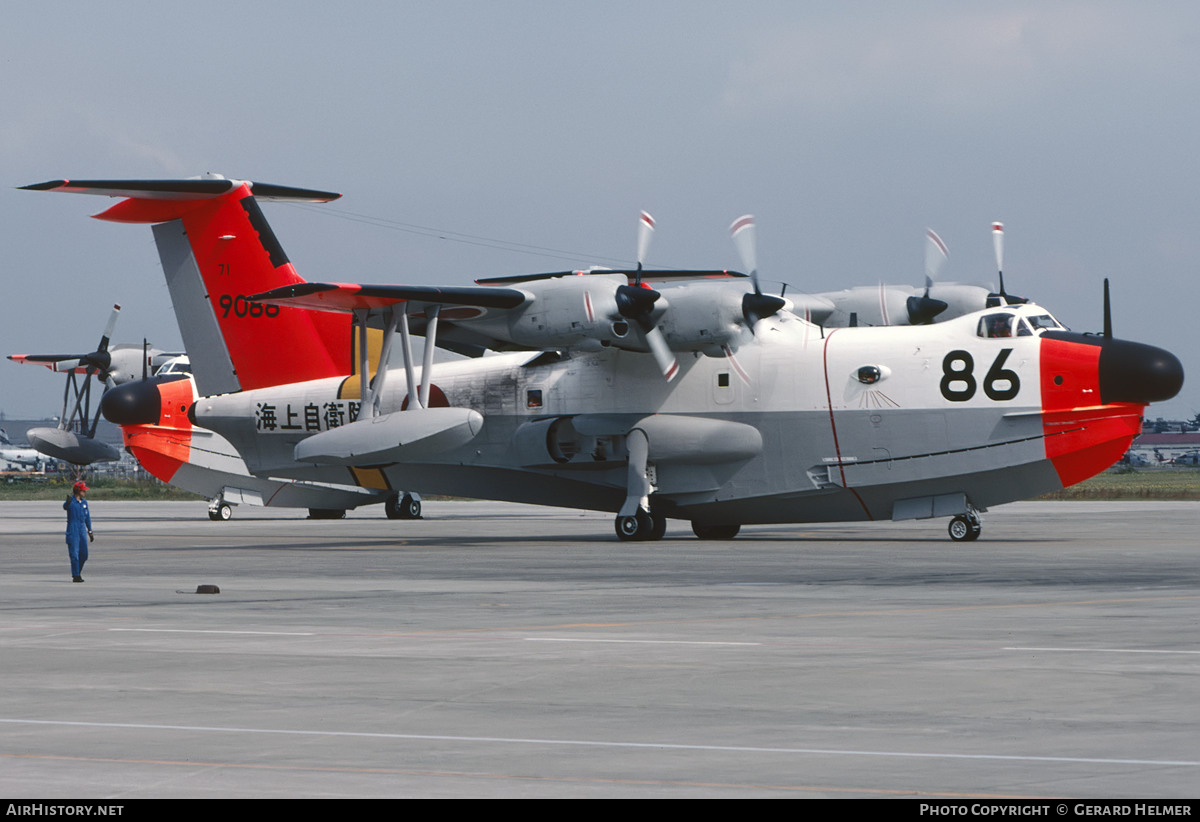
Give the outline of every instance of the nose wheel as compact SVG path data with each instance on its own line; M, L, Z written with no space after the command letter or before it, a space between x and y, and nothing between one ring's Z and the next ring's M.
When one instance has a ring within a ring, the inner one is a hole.
M623 541L655 541L661 539L665 533L667 521L665 517L645 510L639 507L635 515L629 516L617 516L615 522L615 531L619 539Z
M393 493L385 502L385 513L388 519L421 519L421 501L418 496L406 493L402 496L398 493Z
M232 507L229 503L218 497L210 502L208 513L209 518L213 521L222 522L230 520L232 516Z
M954 516L947 527L950 538L954 541L974 541L980 536L982 528L979 516L974 511Z

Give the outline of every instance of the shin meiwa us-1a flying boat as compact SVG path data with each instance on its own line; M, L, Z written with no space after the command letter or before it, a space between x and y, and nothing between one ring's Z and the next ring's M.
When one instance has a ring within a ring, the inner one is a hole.
M974 539L980 532L978 513L989 506L1069 486L1112 465L1138 432L1144 405L1175 396L1182 384L1182 366L1170 352L1112 337L1106 302L1104 335L1070 333L1040 306L1008 303L933 324L829 329L801 318L799 304L760 291L754 263L753 220L743 217L731 227L751 276L719 272L653 272L641 267L652 222L643 217L638 270L559 273L480 281L476 287L434 287L306 282L297 275L256 204L261 199L329 201L337 194L212 177L169 181L52 181L27 188L123 196L101 219L152 225L188 351L207 344L229 356L196 380L203 395L186 409L190 420L229 439L252 473L611 511L621 539L658 539L670 518L689 520L700 538L731 538L743 524L949 518L952 539ZM157 418L169 398L131 388L105 415L122 425ZM432 365L434 345L467 354L503 353ZM414 360L412 335L426 337L423 363ZM403 367L385 368L393 345L399 345Z

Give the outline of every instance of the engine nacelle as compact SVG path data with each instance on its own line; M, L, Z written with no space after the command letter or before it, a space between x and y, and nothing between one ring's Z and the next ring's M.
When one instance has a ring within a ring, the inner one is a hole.
M618 344L625 336L636 337L617 310L616 293L619 286L627 284L624 274L582 274L521 283L520 290L528 296L527 303L517 311L491 318L486 316L472 321L471 326L499 338L511 340L516 346L534 349L562 349L601 344Z
M719 465L743 462L760 455L763 445L761 433L752 426L737 422L674 414L585 414L530 421L517 429L512 442L518 457L524 467L597 469L610 467L627 459L626 438L630 431L638 430L645 434L648 444L648 458L651 463L663 465Z
M735 344L748 333L742 309L742 299L746 291L743 283L716 282L710 283L690 283L685 287L665 288L663 292L671 309L665 313L658 325L669 347L676 351L702 351L718 355L722 346Z

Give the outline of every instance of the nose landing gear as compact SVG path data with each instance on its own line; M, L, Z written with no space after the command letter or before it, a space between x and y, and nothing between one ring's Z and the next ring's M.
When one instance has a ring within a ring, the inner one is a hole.
M388 519L421 519L421 502L420 497L406 492L402 497L399 493L393 493L385 502L385 513Z
M615 522L615 531L619 539L623 541L653 541L661 539L665 533L667 522L664 516L651 512L639 507L633 516L617 516Z
M213 521L222 522L230 520L232 516L232 505L219 496L210 501L208 511L209 518Z
M958 515L952 518L948 526L949 537L954 541L974 541L980 536L982 528L979 516L973 509L964 514Z

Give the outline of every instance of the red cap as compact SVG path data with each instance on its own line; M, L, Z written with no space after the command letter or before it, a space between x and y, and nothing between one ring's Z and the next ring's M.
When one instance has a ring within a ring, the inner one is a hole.
M88 486L82 481L78 481L73 485L74 492L85 491L89 490Z

